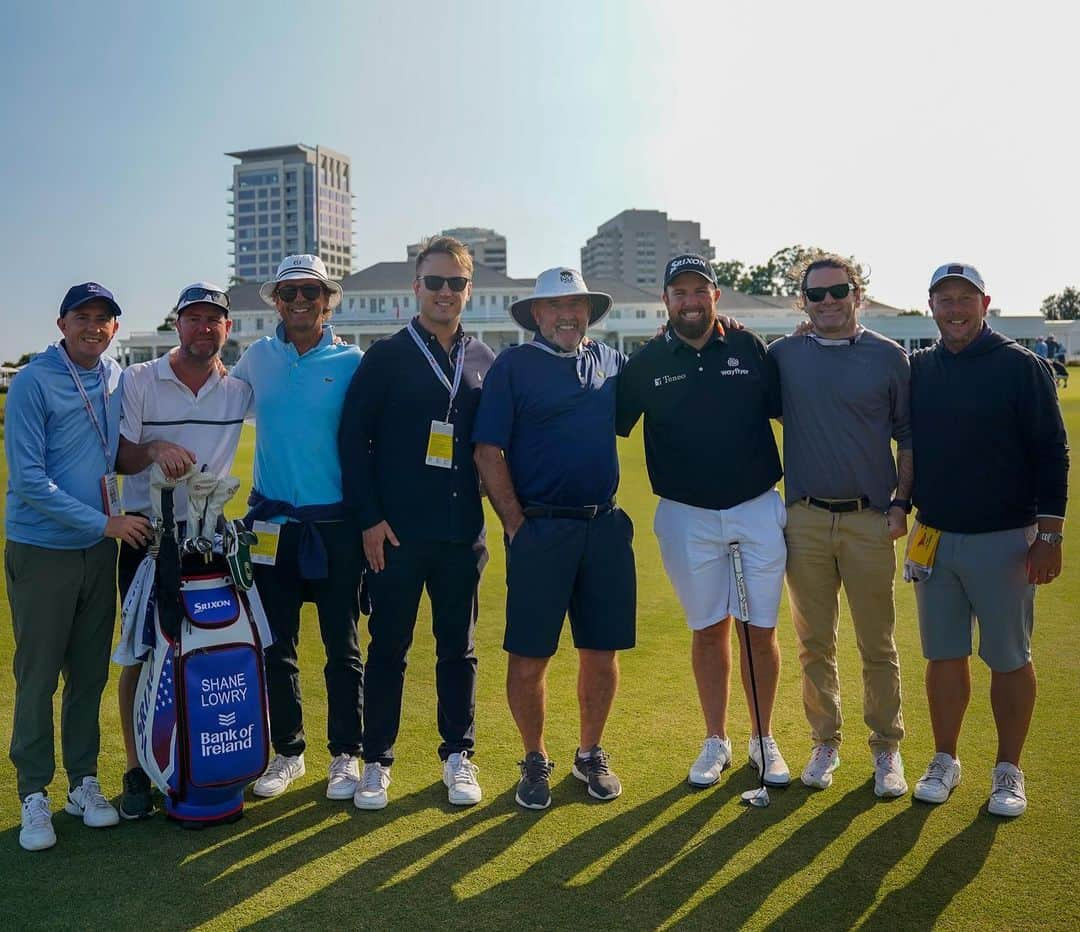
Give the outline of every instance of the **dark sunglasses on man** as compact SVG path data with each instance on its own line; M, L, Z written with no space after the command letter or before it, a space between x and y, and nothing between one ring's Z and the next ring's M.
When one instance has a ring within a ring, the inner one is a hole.
M849 283L842 283L826 287L810 287L804 289L804 293L808 301L812 303L818 303L824 300L827 294L835 300L841 300L847 297L851 291L853 286Z
M426 289L432 292L437 292L441 290L445 284L449 286L450 290L456 293L462 292L470 281L469 277L459 276L446 277L434 275L423 275L416 278L422 281Z
M285 285L279 286L276 290L276 295L281 298L284 302L289 303L293 302L297 297L298 292L307 300L313 301L323 294L323 286L316 284L310 284L299 286Z
M185 289L181 294L177 306L195 303L208 303L216 305L226 310L231 306L228 295L222 291L195 286Z

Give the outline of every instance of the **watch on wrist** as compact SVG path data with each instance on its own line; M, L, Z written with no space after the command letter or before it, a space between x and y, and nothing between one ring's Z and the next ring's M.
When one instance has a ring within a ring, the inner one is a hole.
M1052 545L1059 545L1062 543L1064 535L1059 532L1041 532L1037 534L1037 539L1045 543Z
M890 501L889 506L891 508L895 507L903 510L905 514L910 514L912 510L912 504L910 499L905 499L895 498Z

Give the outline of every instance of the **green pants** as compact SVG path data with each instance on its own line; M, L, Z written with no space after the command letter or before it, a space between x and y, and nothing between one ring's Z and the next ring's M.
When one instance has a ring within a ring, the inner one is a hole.
M110 650L116 616L116 542L108 539L84 550L57 550L8 541L5 550L5 574L15 638L14 669L16 688L10 757L16 769L20 797L46 790L55 773L53 699L61 672L64 678L61 713L62 760L72 787L88 775L96 775L100 740L99 717L101 697L108 678Z

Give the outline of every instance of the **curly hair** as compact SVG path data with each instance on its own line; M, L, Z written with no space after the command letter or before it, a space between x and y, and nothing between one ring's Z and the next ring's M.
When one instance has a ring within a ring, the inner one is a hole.
M795 310L804 310L806 306L805 290L808 277L812 271L823 268L834 268L844 272L852 285L859 293L860 298L865 297L869 282L869 275L855 259L815 249L807 253L791 270L791 279L798 287L794 303Z

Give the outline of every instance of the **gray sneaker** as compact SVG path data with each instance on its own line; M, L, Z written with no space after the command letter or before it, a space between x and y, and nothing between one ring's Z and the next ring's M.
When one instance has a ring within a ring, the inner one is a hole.
M594 798L605 801L617 798L623 791L618 777L609 769L607 753L598 745L594 745L584 757L580 750L576 754L572 769L573 776L588 784L588 794Z
M550 806L551 798L549 781L555 763L538 752L529 752L520 764L521 776L515 798L517 803L523 807L533 809L545 809Z

